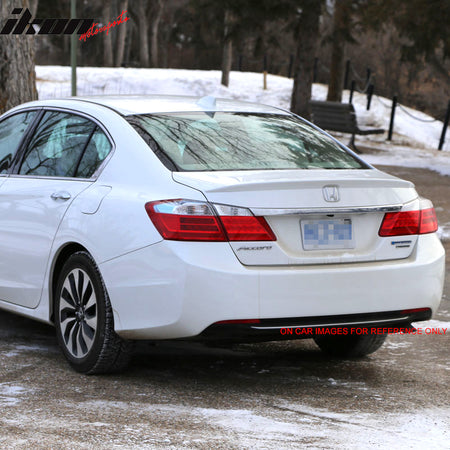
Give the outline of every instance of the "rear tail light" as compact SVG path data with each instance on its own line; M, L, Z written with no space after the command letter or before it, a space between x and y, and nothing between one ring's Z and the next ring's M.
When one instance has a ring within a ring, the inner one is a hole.
M411 235L425 234L437 231L438 225L434 207L415 211L407 211L392 213L386 213L379 231L379 236L384 237L390 236Z
M431 233L437 231L438 227L438 223L436 215L434 208L430 208L421 211L421 215L420 226L419 234L424 234Z
M150 202L144 206L146 211L156 228L163 238L169 240L204 241L275 241L276 237L263 217L255 217L249 209L223 205L212 205L208 203L181 199Z

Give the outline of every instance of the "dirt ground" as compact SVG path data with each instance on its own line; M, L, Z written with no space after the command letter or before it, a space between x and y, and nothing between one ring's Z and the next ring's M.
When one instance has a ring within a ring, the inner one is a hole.
M312 342L302 341L238 346L232 350L212 348L186 343L140 344L129 369L124 374L104 376L83 376L71 371L57 347L53 328L0 311L0 447L7 449L63 449L164 448L228 449L253 448L450 448L449 416L450 412L450 329L443 335L391 336L379 351L361 360L332 360L322 355ZM450 224L450 179L426 170L386 167L386 171L415 182L419 194L433 200L441 224ZM443 328L450 324L450 242L446 240L447 260L447 278L441 307L431 326Z

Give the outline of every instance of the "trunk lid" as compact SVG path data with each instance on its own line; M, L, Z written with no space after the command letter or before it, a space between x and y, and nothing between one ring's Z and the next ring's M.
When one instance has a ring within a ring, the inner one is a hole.
M245 265L292 265L363 262L407 258L413 249L418 236L396 239L378 237L378 231L386 211L419 209L419 200L413 184L374 169L354 170L289 170L222 172L173 172L174 181L201 191L209 202L249 208L256 216L264 216L277 237L275 242L230 242L238 259Z

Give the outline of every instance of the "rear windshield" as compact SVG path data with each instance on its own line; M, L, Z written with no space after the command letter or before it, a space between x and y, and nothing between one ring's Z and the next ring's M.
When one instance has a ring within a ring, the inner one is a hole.
M225 112L191 112L187 113L156 114L128 116L127 119L130 123L169 169L181 171L265 170L276 169L360 169L368 167L354 157L332 139L292 116L285 115Z

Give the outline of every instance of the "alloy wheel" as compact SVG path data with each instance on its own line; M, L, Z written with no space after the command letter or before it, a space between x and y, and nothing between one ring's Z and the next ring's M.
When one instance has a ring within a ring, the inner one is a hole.
M82 358L86 356L93 346L98 324L97 300L92 281L87 273L80 268L76 268L68 273L65 279L62 287L59 305L59 310L61 334L65 347L74 358Z

